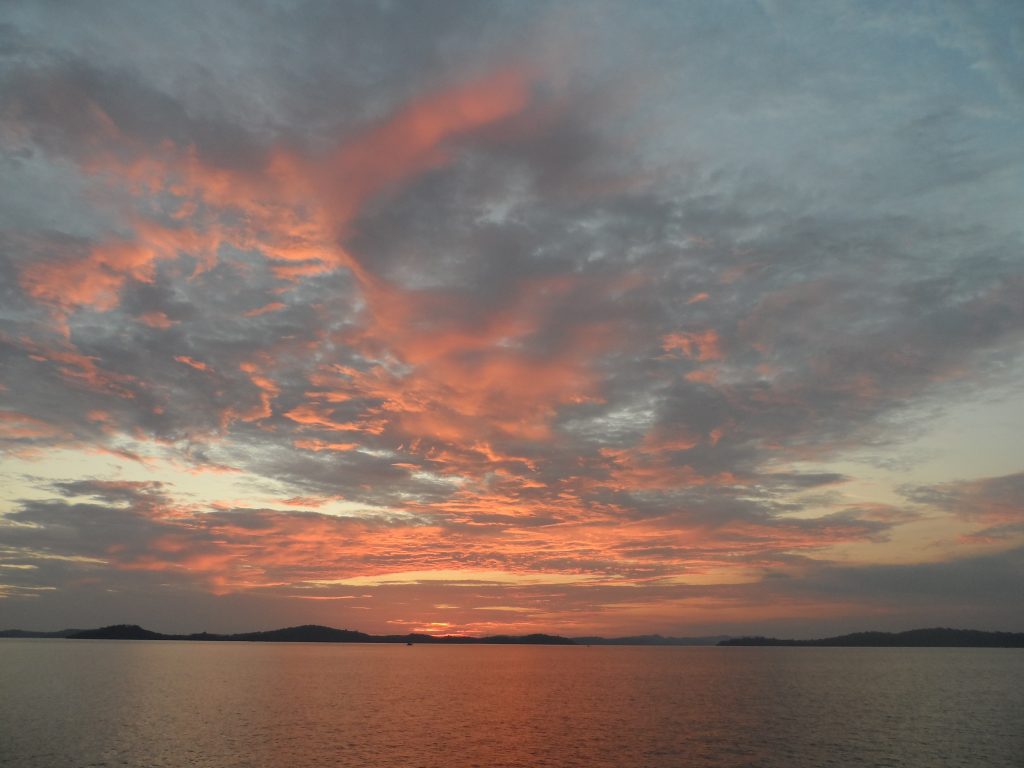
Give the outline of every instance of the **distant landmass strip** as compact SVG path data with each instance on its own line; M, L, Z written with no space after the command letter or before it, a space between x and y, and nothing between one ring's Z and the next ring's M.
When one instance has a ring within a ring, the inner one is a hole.
M65 638L84 631L80 629L68 629L46 632L15 629L0 630L0 638Z
M815 640L799 640L762 637L750 637L732 638L720 641L718 646L799 646L822 647L932 647L1019 648L1024 647L1024 633L998 632L943 628L930 628L894 633L868 631Z
M230 634L197 633L189 634L167 634L150 631L137 625L119 624L90 630L70 629L48 632L31 631L16 629L0 630L0 638L53 638L86 639L274 642L369 643L594 645L669 646L779 646L802 647L983 647L1024 648L1024 633L1000 632L943 628L917 629L898 633L878 632L862 632L827 638L808 640L780 639L760 636L732 638L728 636L666 637L659 635L645 635L609 638L591 636L571 638L541 633L521 636L501 635L482 637L456 635L438 636L415 633L400 635L373 635L354 630L340 629L317 625L307 625L264 631Z
M712 646L733 638L727 635L690 637L677 637L654 634L652 635L644 635L607 638L598 636L582 637L572 637L576 644L589 645L630 645L653 646Z
M37 633L20 630L0 631L0 637L62 637L70 639L161 640L212 641L357 643L480 644L520 644L575 645L574 641L568 638L544 634L531 634L523 636L500 635L480 638L465 636L436 636L414 633L402 635L372 635L354 630L340 629L316 625L306 625L265 631L230 634L195 633L191 634L167 634L150 631L137 625L122 624L87 630L67 630L51 633Z

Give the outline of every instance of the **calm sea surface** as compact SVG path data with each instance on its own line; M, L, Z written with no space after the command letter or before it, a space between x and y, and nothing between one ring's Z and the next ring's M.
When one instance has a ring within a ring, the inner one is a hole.
M7 768L97 766L377 766L468 768L472 766L615 766L775 766L797 768L832 766L1024 766L1024 654L1021 650L769 648L694 648L350 645L38 640L0 640L0 766Z

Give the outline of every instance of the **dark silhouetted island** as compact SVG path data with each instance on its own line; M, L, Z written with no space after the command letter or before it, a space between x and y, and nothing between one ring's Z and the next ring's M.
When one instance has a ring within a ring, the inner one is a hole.
M0 630L0 638L64 638L84 631L79 629L67 629L47 632L13 629L7 630Z
M713 646L731 638L727 635L688 637L663 636L658 634L631 636L608 638L596 636L571 638L578 644L589 645L619 645L642 646Z
M870 631L814 640L799 640L762 637L749 637L733 638L719 642L719 646L858 647L960 647L983 648L1024 648L1024 633L996 632L943 628L930 628L894 633Z
M113 625L97 629L77 631L62 636L73 639L155 640L217 641L268 642L364 643L443 644L519 644L576 645L570 638L544 634L533 634L522 636L501 635L488 637L477 637L453 635L441 636L414 633L402 635L372 635L354 630L340 629L317 625L306 625L265 631L231 634L194 633L186 635L164 634L151 631L136 625Z

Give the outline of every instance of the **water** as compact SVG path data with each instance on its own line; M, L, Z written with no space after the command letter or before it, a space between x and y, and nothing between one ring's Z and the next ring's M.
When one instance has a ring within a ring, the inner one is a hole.
M59 768L79 766L279 766L524 767L758 767L893 766L926 768L1024 765L1024 651L992 649L693 648L346 645L38 640L1 640L0 645L0 765L10 768Z

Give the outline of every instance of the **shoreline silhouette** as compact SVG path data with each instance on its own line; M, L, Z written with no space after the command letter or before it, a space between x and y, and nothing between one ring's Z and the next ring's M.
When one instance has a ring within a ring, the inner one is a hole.
M915 629L897 633L869 631L816 639L784 639L761 636L742 636L665 637L657 634L608 638L593 636L571 638L547 633L534 633L520 636L508 635L483 636L451 635L438 636L419 633L397 635L374 635L355 630L339 629L318 625L304 625L271 630L239 633L211 633L171 634L155 632L133 624L119 624L92 629L68 629L49 632L14 629L0 631L0 638L38 638L244 642L286 642L436 644L468 645L475 644L575 645L688 646L863 647L941 647L1024 648L1024 633L944 628Z

